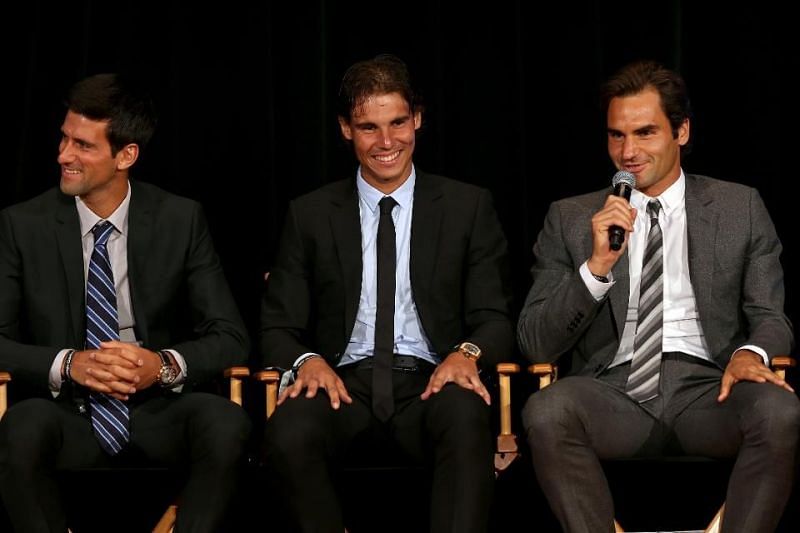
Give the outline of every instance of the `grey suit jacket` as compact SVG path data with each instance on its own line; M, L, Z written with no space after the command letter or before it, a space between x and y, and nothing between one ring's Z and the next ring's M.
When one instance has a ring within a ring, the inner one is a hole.
M793 344L792 326L783 312L784 300L783 272L779 259L782 248L764 203L755 189L702 176L686 174L686 204L690 278L694 291L701 323L711 355L721 368L725 367L733 351L745 343L762 347L770 357L789 353ZM593 298L577 271L592 253L591 217L604 205L609 189L565 199L552 203L534 248L535 261L532 271L533 283L519 320L518 337L523 353L533 362L565 362L572 374L597 375L607 367L617 351L624 326L629 297L629 266L626 252L612 270L616 283L600 303Z

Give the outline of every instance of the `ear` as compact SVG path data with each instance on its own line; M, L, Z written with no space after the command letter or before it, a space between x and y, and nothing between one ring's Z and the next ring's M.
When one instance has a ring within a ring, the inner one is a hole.
M338 119L340 127L341 132L344 138L351 141L353 137L352 133L352 129L347 119L339 115Z
M417 130L421 127L422 123L422 111L418 111L414 113L414 129Z
M678 137L677 137L679 145L682 146L686 145L688 143L690 136L690 121L687 117L678 129Z
M138 144L132 143L123 147L116 155L116 166L117 170L127 170L135 163L138 158L139 152Z

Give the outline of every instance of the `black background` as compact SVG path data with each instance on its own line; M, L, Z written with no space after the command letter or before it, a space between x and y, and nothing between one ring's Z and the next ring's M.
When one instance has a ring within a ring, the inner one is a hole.
M0 40L3 93L1 158L7 171L0 181L0 208L29 198L58 183L57 150L64 92L75 81L93 72L122 71L142 77L154 90L162 119L158 131L133 176L203 202L229 281L252 333L256 333L263 274L271 266L288 199L355 172L354 156L340 138L334 112L335 95L343 70L352 62L390 51L406 60L428 104L414 160L419 168L490 188L510 245L517 310L528 290L532 247L550 201L606 186L614 172L606 154L604 123L597 100L598 84L621 65L636 58L654 58L683 73L696 111L692 127L694 151L683 163L684 170L756 186L762 194L783 242L788 314L796 323L800 316L796 208L792 194L800 148L796 88L789 80L797 76L797 31L787 13L764 1L712 9L704 2L556 2L494 1L474 7L434 0L393 3L324 1L238 2L234 0L201 7L192 2L31 2L5 9Z

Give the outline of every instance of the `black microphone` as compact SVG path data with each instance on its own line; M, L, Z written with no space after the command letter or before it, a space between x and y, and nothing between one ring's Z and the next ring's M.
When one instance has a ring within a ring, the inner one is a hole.
M625 198L628 202L630 200L631 192L635 187L635 176L628 171L620 170L612 177L613 195ZM609 228L609 234L610 248L615 251L621 248L625 238L625 230L618 226L614 225Z

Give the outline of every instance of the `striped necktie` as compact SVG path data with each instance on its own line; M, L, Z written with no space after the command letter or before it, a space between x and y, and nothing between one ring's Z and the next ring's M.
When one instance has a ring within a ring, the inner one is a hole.
M116 294L113 275L106 244L115 227L107 221L101 221L93 228L94 240L94 249L90 260L87 281L86 312L86 349L99 348L101 342L111 340L119 340L119 329ZM90 395L91 419L94 431L102 448L111 455L117 455L129 439L129 414L127 405L123 402L105 394L93 392Z
M662 352L663 330L663 243L662 232L658 222L658 214L661 206L658 200L651 200L646 207L651 223L642 264L642 270L636 334L634 340L634 353L626 389L627 394L640 404L659 395L659 375Z

